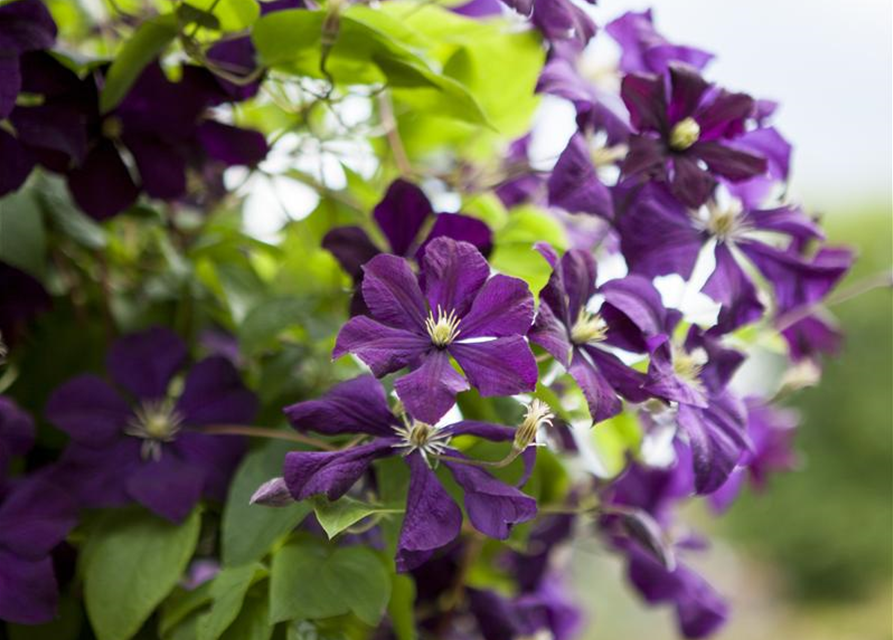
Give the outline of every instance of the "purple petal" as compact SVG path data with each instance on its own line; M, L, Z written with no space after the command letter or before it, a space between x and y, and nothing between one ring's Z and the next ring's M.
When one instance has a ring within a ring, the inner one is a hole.
M690 352L695 349L700 348L704 349L708 357L708 361L703 367L700 373L700 378L711 393L718 393L727 387L733 376L743 363L745 359L744 354L734 349L725 347L722 343L711 335L702 333L697 327L692 327L686 339L685 348Z
M254 394L245 387L238 372L229 360L222 356L211 356L196 364L187 374L183 392L177 403L176 408L188 425L227 424L249 424L254 418L258 408L258 401Z
M373 212L373 217L386 237L393 253L399 256L408 256L410 249L417 239L423 225L433 211L430 203L422 190L414 184L398 178L389 187L383 199L376 206Z
M132 415L130 407L111 386L99 377L87 374L75 378L64 384L55 391L48 401L45 411L46 418L56 426L70 435L75 441L94 447L101 447L114 441L130 419Z
M427 246L422 266L426 296L432 311L441 308L445 314L454 311L460 318L465 315L479 291L489 277L489 265L477 249L471 244L442 237L434 240Z
M623 78L621 86L621 97L630 114L631 123L637 131L663 131L668 127L667 118L667 105L665 89L663 81L660 77L650 75L628 74Z
M706 407L709 402L703 390L696 384L677 375L673 365L673 357L669 339L664 336L663 341L653 346L650 360L645 388L648 392L657 397L687 405L698 407Z
M27 560L5 550L0 550L0 619L20 624L38 624L51 621L57 612L58 588L51 559L47 558L37 561Z
M425 562L435 550L446 545L459 535L462 523L462 512L442 486L434 473L426 464L419 454L415 453L406 457L410 468L410 478L406 510L395 557L397 572L404 572L412 570Z
M346 226L333 228L324 237L322 241L322 247L331 253L336 259L344 270L357 282L363 275L362 266L381 252L371 240L365 230L356 226Z
M62 170L67 169L70 161L81 162L86 152L87 144L84 117L78 108L65 105L44 104L35 106L15 108L10 118L20 142L30 147L42 151L41 160L49 153L60 156L58 160Z
M148 196L165 200L172 200L182 197L186 191L186 161L179 149L157 138L143 135L130 135L124 134L124 142L133 156L140 176L141 185Z
M286 454L284 466L284 478L288 488L295 500L303 500L314 495L323 494L330 500L336 500L346 493L366 471L375 459L395 454L394 444L398 444L401 440L390 438L379 438L370 443L339 451L323 452L315 452L297 451Z
M23 184L30 174L35 164L33 156L19 141L4 130L0 128L0 196L16 191ZM0 73L2 73L2 65L0 65Z
M247 449L246 439L238 436L224 435L214 436L184 430L178 436L170 448L183 462L203 473L203 484L202 493L207 497L221 501L225 500L232 476Z
M537 512L536 501L515 488L496 479L482 469L462 463L444 462L464 492L464 500L469 519L475 528L489 537L503 540L508 538L513 525L533 519Z
M492 233L487 225L482 221L465 215L448 213L440 213L435 216L435 222L424 243L420 246L416 256L417 261L422 262L428 243L439 237L447 237L459 241L467 242L473 245L484 255L488 255L492 250Z
M127 493L138 502L160 516L174 522L181 522L186 518L200 499L204 482L204 474L201 469L179 459L168 451L163 453L160 460L146 462L130 475L126 482Z
M839 352L843 339L843 335L836 325L830 320L817 315L812 315L798 321L783 329L781 333L788 345L790 357L794 362L814 357L820 353L824 353L833 355Z
M731 142L731 146L741 149L766 158L767 162L767 173L763 176L757 176L744 182L732 183L728 185L730 192L747 205L752 207L759 206L771 192L773 185L787 180L790 169L790 162L792 147L773 127L766 127L745 133Z
M0 119L6 119L12 112L15 107L17 98L21 90L22 81L19 57L15 51L5 51L0 48Z
M695 146L700 153L701 145L697 144L684 154L676 154L672 158L671 188L673 195L688 207L696 208L705 203L713 191L716 181L709 172L701 168L695 155Z
M516 394L523 392L529 392L535 389L538 373L536 362L528 344L521 337L511 336L482 342L465 344L456 342L449 347L450 354L454 356L471 384L484 397Z
M707 105L699 112L696 118L700 127L699 139L705 141L736 137L743 133L745 120L754 114L754 101L750 96L740 93L731 93L723 90Z
M161 398L166 395L170 381L186 360L186 345L175 333L164 327L155 327L143 332L127 335L117 340L112 346L107 357L107 366L114 381L140 398L152 399Z
M51 474L52 479L61 485L70 487L83 507L97 508L122 506L132 501L125 489L126 478L139 469L143 462L140 451L141 442L138 438L122 437L100 449L73 443L67 447Z
M609 326L608 341L613 345L629 351L643 352L647 349L646 340L665 331L667 322L667 316L660 294L649 279L636 275L630 275L625 277L608 281L598 290L604 297L604 303L600 310L600 314Z
M669 123L674 124L693 114L700 103L703 96L710 86L693 67L678 63L672 63L669 67L671 90L671 96L668 111Z
M20 483L9 493L0 507L0 547L13 552L21 557L33 560L38 560L50 552L56 545L62 541L77 521L77 505L70 494L49 480L39 476L32 476Z
M722 305L714 332L726 333L757 320L763 315L764 307L759 301L754 285L738 264L729 247L723 243L716 245L716 268L701 290Z
M302 402L286 407L284 411L293 427L300 431L314 431L329 435L337 435L353 433L367 433L373 435L386 436L393 435L393 428L398 422L389 408L384 388L373 376L363 375L336 385L320 398Z
M689 149L689 153L701 159L713 173L720 175L734 182L745 180L767 172L767 161L763 157L747 151L741 150L716 142L698 142Z
M570 250L564 254L560 262L561 278L567 298L568 320L567 325L572 326L581 310L585 309L587 302L596 293L595 286L597 274L596 264L590 252L581 250Z
M534 301L526 283L520 279L498 274L487 281L475 298L469 311L461 320L459 326L459 340L480 337L502 337L526 334L532 323L534 314Z
M228 75L233 75L246 80L257 68L256 51L249 36L230 39L221 39L209 48L206 54L207 58L227 71ZM244 101L256 95L260 87L260 81L236 83L215 75L215 79L229 99L236 101Z
M5 475L6 464L11 457L23 455L31 448L34 442L35 434L34 422L29 414L19 407L11 398L0 395L0 474Z
M568 371L580 388L586 399L591 417L594 424L619 414L623 408L616 391L594 363L580 350L575 350Z
M434 425L453 406L457 394L469 388L468 382L452 367L447 352L433 349L424 359L421 365L410 373L395 380L394 387L399 397L412 417Z
M586 213L601 216L608 219L613 218L613 205L610 191L600 180L596 170L592 163L585 137L578 132L571 137L566 148L560 155L547 183L550 205L560 207L571 213Z
M532 22L536 28L540 30L546 40L560 42L575 51L581 51L594 36L596 32L596 26L589 14L569 0L533 0L534 9Z
M51 48L54 44L57 33L57 28L49 11L41 0L18 0L0 5L0 51L9 51L17 53Z
M621 48L620 70L626 73L635 72L648 72L662 74L667 71L669 63L675 61L684 62L700 70L712 59L713 55L705 51L689 47L672 45L653 28L651 10L639 13L630 11L610 23L605 28L608 34L617 41Z
M580 348L588 357L598 370L609 382L619 395L633 402L643 402L652 396L643 388L647 379L646 375L626 365L616 355L592 345L585 345Z
M529 341L542 347L564 366L568 367L572 346L567 326L556 317L551 308L545 301L541 301L534 325L528 335Z
M428 315L424 298L419 287L418 280L405 259L396 256L383 254L377 256L363 266L364 275L362 287L363 295L365 301L375 319L393 327L425 335L425 320Z
M199 126L197 132L199 141L209 157L223 163L227 166L243 166L254 167L266 158L269 149L264 135L258 131L236 127L211 120L206 120Z
M749 210L745 213L747 222L753 225L757 229L785 234L790 236L802 242L813 239L824 239L824 234L820 226L815 219L809 217L799 206L783 206L774 209L754 210Z
M641 173L647 175L661 176L665 171L667 153L664 145L660 140L649 135L632 135L629 140L629 150L621 165L621 171L624 176L631 176Z
M126 209L136 201L139 191L113 144L109 142L101 142L87 154L82 163L68 174L68 186L75 201L81 209L96 219L101 220L111 217Z
M344 325L338 335L332 358L338 358L348 353L354 354L371 368L376 377L380 377L416 363L433 347L429 336L381 324L365 316L355 316Z

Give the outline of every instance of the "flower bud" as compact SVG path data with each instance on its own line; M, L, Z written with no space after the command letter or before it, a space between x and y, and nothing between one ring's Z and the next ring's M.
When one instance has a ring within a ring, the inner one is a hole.
M295 501L291 495L282 477L277 477L266 482L257 489L250 499L250 504L257 504L274 507L284 507L294 503Z

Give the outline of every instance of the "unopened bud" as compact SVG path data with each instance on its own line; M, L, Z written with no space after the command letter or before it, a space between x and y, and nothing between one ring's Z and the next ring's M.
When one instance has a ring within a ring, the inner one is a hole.
M528 407L523 422L516 430L513 446L516 451L523 451L529 446L536 443L537 436L541 428L548 426L552 426L553 415L548 404L538 399L534 399Z
M293 504L295 501L289 491L283 477L277 477L266 482L257 489L250 499L250 504L257 504L274 507L284 507Z

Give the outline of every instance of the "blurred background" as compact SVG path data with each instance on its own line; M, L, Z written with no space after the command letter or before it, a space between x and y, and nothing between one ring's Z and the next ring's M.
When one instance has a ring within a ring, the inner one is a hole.
M695 565L716 588L731 600L732 618L717 640L881 640L893 637L893 365L893 307L890 290L876 290L833 308L847 336L839 357L826 360L822 386L800 392L788 404L803 413L798 442L803 464L799 472L773 477L765 495L746 494L719 520L702 511L689 514L688 522L709 534L715 544ZM893 4L888 0L812 0L808 2L769 0L654 0L647 2L604 0L595 10L601 24L630 9L653 7L656 26L670 41L698 46L718 54L707 75L728 87L781 102L776 124L794 145L792 196L823 216L831 240L856 246L860 259L841 288L893 266L893 210L890 203L893 154ZM644 608L635 595L624 589L623 566L585 540L575 551L575 581L592 623L583 637L587 640L642 639L677 638L672 610Z

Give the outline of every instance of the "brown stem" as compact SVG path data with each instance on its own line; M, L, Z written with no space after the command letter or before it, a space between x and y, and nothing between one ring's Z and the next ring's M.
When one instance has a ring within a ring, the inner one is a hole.
M295 432L269 428L243 425L211 425L201 428L202 432L212 435L239 435L272 439L278 439L307 444L326 451L335 451L339 448L326 441Z

